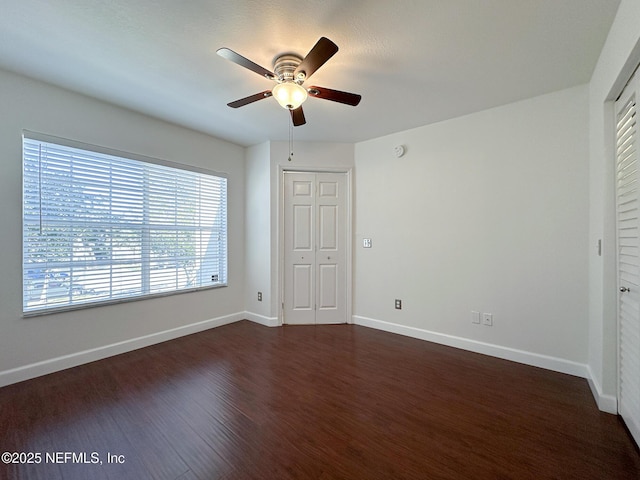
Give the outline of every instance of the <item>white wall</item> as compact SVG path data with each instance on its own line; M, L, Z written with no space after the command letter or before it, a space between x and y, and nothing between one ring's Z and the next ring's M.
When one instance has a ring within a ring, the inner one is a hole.
M273 312L272 302L273 298L272 289L272 265L278 261L272 258L271 251L271 212L273 207L271 201L270 144L267 142L256 146L248 147L246 155L246 192L245 233L246 237L245 260L246 273L245 298L246 309L251 320L267 325L277 324L277 312ZM260 303L257 298L257 292L262 292L263 297Z
M614 188L614 119L613 102L619 94L640 60L640 0L622 0L589 85L589 110L590 210L589 244L593 247L599 239L603 239L603 257L597 256L594 247L590 249L589 262L589 365L592 387L600 408L611 413L617 413L617 310L616 249Z
M355 322L585 376L588 346L587 330L588 134L587 85L578 87L361 143L356 145L354 303ZM471 310L493 313L494 327L471 324ZM403 158L394 158L393 146L404 143L408 150ZM372 238L372 249L362 249L362 238ZM403 310L394 310L395 298L403 300Z
M0 272L0 385L175 336L240 318L244 309L244 148L223 141L13 74L0 71L0 225ZM21 136L24 129L134 153L207 168L228 173L229 235L229 287L212 290L31 318L22 318L21 227Z

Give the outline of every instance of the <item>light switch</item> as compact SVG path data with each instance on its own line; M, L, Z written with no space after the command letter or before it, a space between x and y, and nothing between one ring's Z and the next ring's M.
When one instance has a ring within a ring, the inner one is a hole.
M363 241L363 248L371 248L372 246L372 242L370 238L364 238Z

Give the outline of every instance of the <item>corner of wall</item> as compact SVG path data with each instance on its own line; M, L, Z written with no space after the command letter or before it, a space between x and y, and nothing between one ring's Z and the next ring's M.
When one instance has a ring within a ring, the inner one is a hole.
M613 395L604 394L601 386L596 376L594 376L590 366L587 364L587 378L591 392L598 407L598 409L604 412L612 414L617 414L617 398Z
M251 312L244 312L245 319L264 326L269 327L277 327L283 325L278 317L269 317L259 314Z

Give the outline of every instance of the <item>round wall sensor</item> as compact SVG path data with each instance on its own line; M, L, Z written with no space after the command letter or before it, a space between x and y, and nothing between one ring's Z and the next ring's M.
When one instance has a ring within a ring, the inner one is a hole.
M394 152L396 157L398 158L402 157L405 153L405 148L403 145L399 145L395 147L394 148Z

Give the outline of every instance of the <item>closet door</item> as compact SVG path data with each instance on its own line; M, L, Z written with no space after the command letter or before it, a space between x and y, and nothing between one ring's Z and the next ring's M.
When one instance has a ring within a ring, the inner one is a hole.
M616 177L617 265L619 297L618 306L618 364L619 368L618 389L618 410L636 441L640 446L640 229L639 214L640 200L638 152L637 98L639 91L638 73L636 73L616 103Z
M286 172L284 176L284 244L285 251L284 274L284 323L291 324L315 324L315 279L316 275L315 254L315 225L316 221L315 208L316 189L315 184L315 174Z
M284 172L284 179L284 324L347 323L346 273L346 225L347 187L346 174L333 173Z
M316 269L316 324L346 323L346 219L346 174L316 174L316 186L317 190L316 207L317 216L316 255L315 261Z

